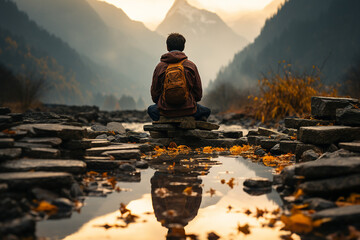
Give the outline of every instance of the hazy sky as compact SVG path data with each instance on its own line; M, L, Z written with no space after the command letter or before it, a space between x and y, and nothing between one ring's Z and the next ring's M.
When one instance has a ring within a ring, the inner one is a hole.
M144 22L149 28L154 29L164 18L167 12L173 4L175 0L103 0L110 3L111 3L124 10L131 19ZM273 0L188 0L189 3L194 6L216 12L223 18L226 18L227 14L231 15L237 12L262 9Z

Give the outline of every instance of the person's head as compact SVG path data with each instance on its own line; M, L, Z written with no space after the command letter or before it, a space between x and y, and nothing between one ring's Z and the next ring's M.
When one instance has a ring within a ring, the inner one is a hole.
M168 37L166 41L167 46L167 50L170 51L176 50L181 51L183 51L185 47L185 45L186 39L181 34L177 33L171 33Z

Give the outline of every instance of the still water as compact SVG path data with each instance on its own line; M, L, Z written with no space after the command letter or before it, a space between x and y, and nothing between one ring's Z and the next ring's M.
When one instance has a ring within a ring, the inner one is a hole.
M37 225L37 236L52 239L81 240L98 239L124 239L128 240L135 239L167 239L166 236L172 234L170 230L174 227L187 234L195 234L200 239L207 239L208 233L214 232L223 239L278 239L286 232L280 231L281 223L276 223L274 228L267 226L269 219L265 217L256 217L256 209L271 211L278 209L282 202L279 196L275 190L265 195L253 196L243 191L243 182L246 178L255 177L264 177L272 180L272 169L239 157L229 157L221 156L210 160L219 164L209 166L206 174L196 171L184 174L181 170L170 172L159 165L141 171L141 181L136 183L122 182L117 183L120 188L132 189L128 191L114 192L105 197L86 197L81 213L74 212L69 219L41 221ZM119 209L120 203L124 203L131 212L139 217L135 222L123 227L104 228L103 225L115 226L124 225ZM246 235L238 230L238 226L242 226L247 224L251 233ZM189 194L184 194L184 189L189 186L193 188ZM226 184L233 178L234 185ZM250 210L251 214L246 214L246 210Z

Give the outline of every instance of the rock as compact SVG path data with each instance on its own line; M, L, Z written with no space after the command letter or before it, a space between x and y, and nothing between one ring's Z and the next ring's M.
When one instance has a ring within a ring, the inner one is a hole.
M18 236L19 235L24 235L35 232L35 220L30 216L29 215L25 215L24 217L14 219L6 222L0 223L0 232L3 234L14 234Z
M139 160L141 161L136 161L135 166L137 167L135 168L146 169L150 166L149 165L147 161Z
M317 126L321 125L325 126L329 125L333 123L333 121L322 120L312 119L291 118L285 118L284 123L285 121L285 127L287 128L294 129L298 129L301 127L313 126Z
M176 123L180 124L182 122L195 122L195 118L191 116L187 117L181 117L169 118L162 116L161 115L159 121L152 122L154 123L152 124L167 123Z
M137 144L120 144L118 145L112 145L104 147L99 147L91 148L86 150L86 154L89 156L100 156L103 152L121 150L126 150L139 149L139 145Z
M62 140L61 139L56 137L48 138L28 138L28 137L20 140L20 142L28 143L33 144L43 144L49 146L47 145L55 146L59 146L62 142Z
M260 142L260 146L265 149L268 150L272 149L275 145L279 143L279 141L278 140L270 139L262 139Z
M136 159L140 159L141 155L141 153L139 149L131 149L129 150L116 150L103 152L102 155L108 156L112 156L116 159L121 160Z
M323 219L327 219L330 221L329 223L340 225L351 225L355 223L357 223L360 218L360 205L355 205L351 206L341 207L328 209L317 212L310 216L314 219L312 220Z
M226 138L229 138L238 139L242 137L243 137L243 132L241 131L225 131L227 132L223 132L223 136Z
M36 200L41 201L43 200L50 201L59 197L59 195L58 194L48 190L36 187L32 189L31 188L31 192L34 196Z
M102 159L97 160L93 159L95 160L85 160L86 165L87 163L87 167L88 169L97 170L112 170L118 168L121 163L123 163L123 161L117 160L100 160Z
M187 130L191 130L196 129L196 122L192 120L190 121L184 121L180 122L180 124L178 126L179 128Z
M109 122L106 127L108 131L114 132L118 134L125 134L126 132L126 131L122 124L118 122Z
M284 134L288 134L287 135L296 137L298 132L298 129L288 128L286 128L283 132Z
M276 155L280 155L281 153L280 147L280 143L277 144L273 147L270 149L270 153Z
M310 198L305 200L304 199L304 203L309 205L309 208L314 210L319 211L326 209L332 208L336 208L337 206L334 202L320 198Z
M104 139L91 139L91 148L99 147L103 147L108 146L111 144L110 142Z
M339 147L353 152L360 152L360 142L353 142L349 143L339 143Z
M136 171L136 169L134 165L127 163L123 163L125 164L121 164L119 167L119 168L121 171L130 172Z
M60 158L60 152L58 149L48 148L29 148L31 149L26 149L24 150L25 154L27 157L36 158L40 158L47 159L45 158L55 159Z
M325 158L319 159L315 161L305 163L298 165L296 165L295 170L296 175L303 176L307 179L317 179L347 175L351 174L360 173L360 157L356 157L344 158L339 157L335 158L331 158L329 159Z
M59 211L69 211L73 209L75 205L70 200L66 198L58 198L51 201L51 204L56 205L54 206L58 207Z
M15 142L14 146L20 148L22 148L24 150L29 150L33 148L51 148L51 145L47 144L35 143L19 142Z
M6 148L13 147L14 145L14 139L12 138L0 138L0 148Z
M145 153L153 151L153 150L155 146L151 144L143 144L139 146L139 148L141 152L141 153Z
M105 139L110 142L114 141L116 138L112 135L109 136Z
M101 134L95 137L97 138L94 139L100 139L98 140L102 139L107 140L107 136L108 138L107 134Z
M305 194L316 195L336 195L359 191L357 190L360 189L360 174L352 174L354 175L343 176L334 178L330 178L321 180L314 180L305 182L299 185L299 188L303 190Z
M263 188L252 188L244 187L243 190L245 192L252 196L258 196L266 194L271 193L272 189L271 187Z
M7 123L11 122L12 118L9 116L4 115L0 115L0 123Z
M151 131L149 132L151 137L155 139L162 138L166 138L168 137L167 132L161 131Z
M259 135L264 136L278 135L283 136L288 136L285 134L281 133L274 130L269 129L260 127L259 126L258 131Z
M272 186L272 181L266 178L262 178L258 177L256 178L250 178L246 179L243 183L243 185L249 188L267 188Z
M292 186L296 183L295 174L295 165L290 165L292 166L288 166L283 169L280 175L282 179L282 182L286 185ZM300 164L296 165L299 166Z
M27 131L19 130L11 130L10 133L8 133L0 132L0 138L12 138L17 140L23 138L24 136L25 138L28 133Z
M262 157L266 155L266 152L261 148L257 148L254 152L255 155Z
M8 185L3 183L1 184L0 185L0 194L6 192L8 189Z
M302 154L300 162L306 162L313 161L319 158L320 156L320 154L315 152L315 151L311 149L306 151Z
M185 137L197 138L202 139L216 139L220 136L219 135L218 133L204 130L200 130L196 129L194 130L189 130L184 132L183 135Z
M324 97L312 97L311 100L311 115L316 118L321 119L331 119L335 120L336 118L336 109L345 108L350 106L350 108L352 104L358 104L359 100L350 98L346 98Z
M360 109L352 109L347 108L343 109L337 109L336 112L336 122L340 124L340 125L355 126L360 126Z
M70 189L70 193L71 197L76 199L85 195L83 191L77 182L74 182L71 187Z
M345 149L340 149L336 151L331 153L332 152L327 152L320 156L320 159L324 158L328 158L347 157L355 157L360 156L360 153L355 152L351 152Z
M175 125L171 124L164 124L160 123L158 124L148 125L144 125L144 128L143 126L144 131L162 131L175 130L177 129Z
M296 152L296 148L299 143L300 145L300 142L299 141L283 140L281 141L280 142L280 151L283 153L294 153Z
M11 110L9 108L5 107L0 107L0 115L5 115L11 113Z
M99 124L95 124L97 125L92 125L91 128L93 131L100 132L106 132L108 131L107 127Z
M20 157L22 153L22 149L20 148L3 148L5 149L0 149L0 160L8 160L18 158Z
M13 122L19 122L23 121L23 114L21 113L10 113L7 115L11 117Z
M48 189L59 189L63 187L70 187L74 180L72 175L68 173L58 172L15 172L11 173L0 173L0 183L6 183L11 190L15 189L20 190L27 190L33 187L42 187Z
M7 161L1 164L0 163L0 167L3 171L12 172L21 172L33 170L38 171L64 172L67 172L76 174L85 172L86 168L86 164L82 161L74 160L59 160L37 159L21 159L19 160L15 160Z
M320 148L316 146L311 144L306 144L300 143L296 145L295 156L296 154L296 161L298 161L300 160L303 153L308 150L313 150L318 153L320 154L322 153L322 149L320 149Z
M266 139L268 138L261 136L256 136L252 135L247 137L248 139L248 143L251 145L255 146L259 146L261 142L261 140Z
M23 215L22 210L16 201L10 198L2 198L0 201L0 219L4 220L5 219L12 219L20 217ZM1 230L0 232L1 234Z
M343 141L348 142L355 140L360 140L360 127L335 126L318 126L314 127L300 127L299 140L305 143L317 144L322 145L336 143Z
M337 151L339 149L335 144L331 144L325 151L326 152L330 152L331 153Z
M83 150L88 149L92 147L92 144L93 140L91 139L83 139L81 140L72 140L66 141L63 145L64 148L72 150L81 149Z
M32 127L37 135L54 136L56 136L64 140L78 139L82 139L85 135L86 130L80 127L64 125L56 124L36 124Z
M197 129L206 130L218 130L220 126L216 124L211 123L203 121L196 121L196 127ZM241 138L242 136L242 131L241 133Z

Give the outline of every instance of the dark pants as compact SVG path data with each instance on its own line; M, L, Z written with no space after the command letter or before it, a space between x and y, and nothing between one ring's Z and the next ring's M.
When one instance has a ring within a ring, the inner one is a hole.
M197 104L197 109L196 113L191 116L195 117L195 120L201 120L206 121L206 119L210 116L211 112L211 110L210 109L199 104ZM160 113L158 108L156 104L148 106L148 111L147 111L150 117L153 121L158 121L160 118Z

